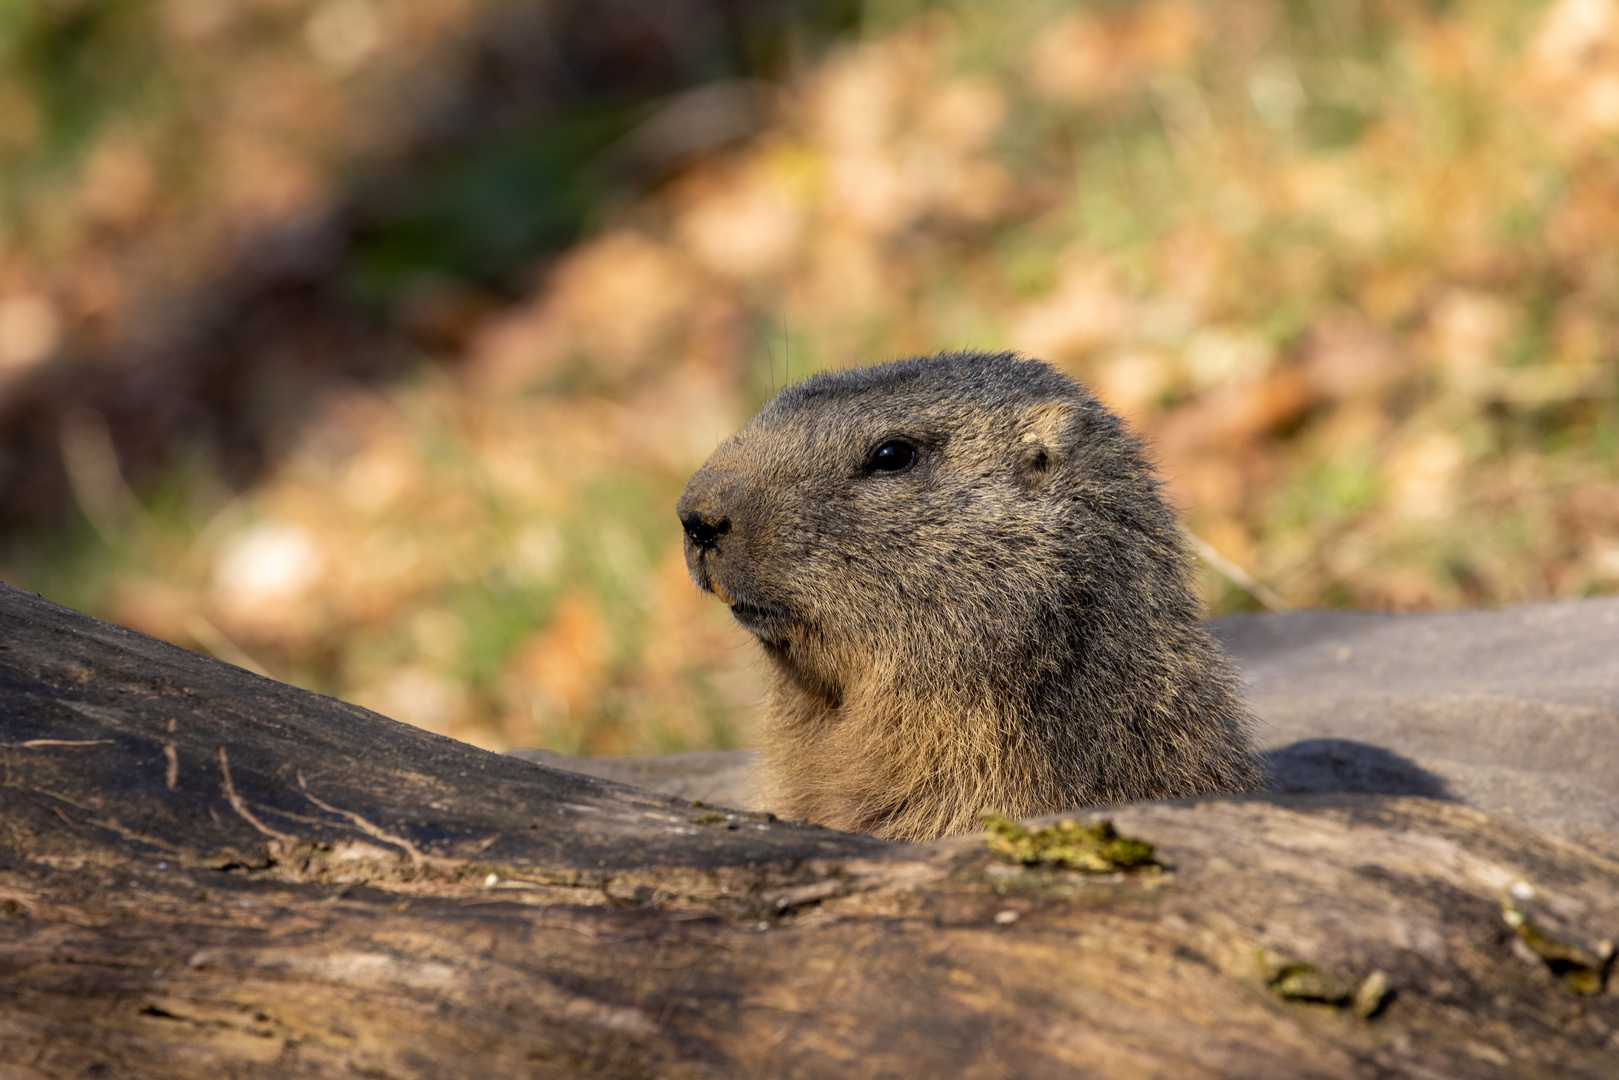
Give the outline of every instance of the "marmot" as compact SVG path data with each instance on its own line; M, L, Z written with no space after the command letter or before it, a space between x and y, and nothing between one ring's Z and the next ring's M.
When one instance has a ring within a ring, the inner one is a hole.
M783 390L694 474L678 503L689 571L699 587L720 597L769 658L764 755L770 810L842 829L913 841L972 830L986 809L1024 817L1100 803L1250 790L1261 783L1233 670L1199 621L1180 532L1137 439L1092 394L1048 364L1014 355L959 352L812 376Z

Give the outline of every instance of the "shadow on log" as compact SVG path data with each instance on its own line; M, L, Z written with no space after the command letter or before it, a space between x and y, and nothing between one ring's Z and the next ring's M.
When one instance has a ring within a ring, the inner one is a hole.
M1619 934L1619 866L1591 848L1444 799L1345 793L1130 805L1105 814L1123 834L1152 843L1159 868L1098 874L1000 861L980 836L907 846L734 812L475 749L163 644L0 585L0 1075L7 1077L780 1077L1613 1077L1619 1073L1619 997L1610 981L1613 937Z

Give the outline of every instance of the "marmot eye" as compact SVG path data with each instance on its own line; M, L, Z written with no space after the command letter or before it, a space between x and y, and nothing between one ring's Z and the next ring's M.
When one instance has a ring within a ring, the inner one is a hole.
M915 462L917 454L916 448L910 443L902 440L890 440L877 448L872 454L867 465L867 472L871 474L890 474L902 472L910 468Z

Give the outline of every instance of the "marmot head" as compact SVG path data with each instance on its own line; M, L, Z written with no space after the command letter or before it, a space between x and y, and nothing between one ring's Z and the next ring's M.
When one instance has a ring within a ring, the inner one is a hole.
M678 504L688 566L697 586L716 594L763 646L775 672L770 720L779 727L863 726L866 746L878 755L925 712L945 743L955 739L971 757L1025 756L1019 773L1039 772L1044 801L1059 797L1068 763L1041 759L1078 753L1088 724L1182 690L1188 625L1203 647L1176 525L1133 436L1082 387L1046 364L1009 355L956 353L815 376L782 391L745 428L720 446L690 482ZM1028 812L1039 804L989 790L999 809ZM890 807L863 813L873 821L894 816ZM1102 784L1104 794L1119 794L1130 786ZM1224 670L1210 672L1224 691Z
M847 659L899 673L933 670L947 677L969 658L975 671L1026 681L1029 661L1048 651L1071 617L1120 587L1121 558L1152 577L1152 562L1177 562L1173 527L1131 439L1118 420L1077 384L1043 363L1001 355L953 354L813 377L782 392L744 429L720 446L689 484L678 505L688 565L698 587L716 593L786 672L836 705ZM1153 544L1170 546L1153 560Z

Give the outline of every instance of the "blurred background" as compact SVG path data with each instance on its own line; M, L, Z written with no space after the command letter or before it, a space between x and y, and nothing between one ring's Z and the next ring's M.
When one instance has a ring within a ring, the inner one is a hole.
M685 577L673 504L689 473L783 383L822 369L947 348L1016 348L1062 365L1146 434L1201 554L1199 583L1212 614L1290 605L1414 609L1586 596L1619 590L1619 0L938 0L12 0L0 5L0 579L165 639L492 749L524 745L611 756L745 743L760 683L755 649Z

